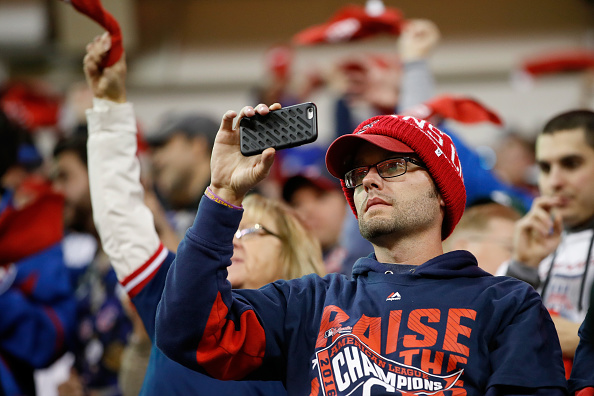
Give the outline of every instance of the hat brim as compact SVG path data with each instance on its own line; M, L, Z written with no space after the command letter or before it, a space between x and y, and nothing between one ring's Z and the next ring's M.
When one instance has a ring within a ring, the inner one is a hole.
M344 174L349 170L351 159L363 142L368 142L383 149L396 153L408 153L415 152L409 146L389 136L372 134L362 134L354 135L344 135L335 140L328 149L326 156L326 165L329 172L334 176L340 179L344 179Z

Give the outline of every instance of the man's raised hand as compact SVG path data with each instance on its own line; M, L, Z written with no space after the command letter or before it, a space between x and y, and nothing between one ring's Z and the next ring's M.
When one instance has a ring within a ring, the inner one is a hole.
M269 107L261 103L255 107L249 106L244 107L238 115L235 111L227 111L224 115L214 143L211 159L211 187L212 192L231 204L239 206L247 192L268 175L274 161L275 151L272 147L267 149L261 154L247 157L241 154L240 149L239 123L243 117L251 117L257 113L263 115L267 114L272 110L281 109L281 104L276 103Z
M562 220L558 213L555 213L555 208L558 204L558 198L541 196L535 199L529 212L521 219L516 223L514 235L513 259L533 268L537 268L540 262L557 248L561 238L562 227Z
M88 44L86 48L87 53L83 61L83 67L86 79L89 86L93 92L94 97L109 100L120 103L126 102L126 92L125 88L126 68L125 54L112 66L104 69L100 66L102 61L108 53L111 46L111 40L109 35L106 31L103 35L95 37L94 41Z

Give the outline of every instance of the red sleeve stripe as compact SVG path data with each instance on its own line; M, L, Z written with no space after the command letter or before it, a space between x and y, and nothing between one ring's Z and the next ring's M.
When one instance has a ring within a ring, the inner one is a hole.
M134 297L154 276L167 256L169 252L161 243L156 252L141 266L131 274L124 279L121 283L130 297Z
M145 271L147 267L149 267L162 252L166 250L162 243L160 243L157 249L153 255L142 265L135 270L120 283L125 286L129 283L141 273Z
M56 331L56 335L55 346L56 352L60 352L62 350L64 343L64 329L62 323L60 319L52 307L45 307L44 311L51 321L54 326Z
M577 391L575 394L577 396L594 396L594 387L588 387Z

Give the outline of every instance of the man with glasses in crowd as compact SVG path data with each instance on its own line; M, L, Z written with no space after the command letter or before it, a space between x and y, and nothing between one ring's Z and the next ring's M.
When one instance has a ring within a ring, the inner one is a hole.
M459 159L450 137L425 121L406 116L376 116L364 122L351 134L338 137L329 148L325 160L330 173L341 180L344 194L358 220L361 234L373 244L374 254L356 261L351 279L335 273L322 278L313 275L294 280L275 282L257 290L232 290L225 273L233 251L232 239L242 216L241 202L246 193L267 175L274 160L274 149L267 149L259 156L243 157L239 151L238 118L264 114L281 106L246 107L238 114L229 110L224 116L212 152L211 184L200 204L196 219L179 247L176 261L169 271L156 322L158 346L172 359L221 379L282 379L290 395L369 395L390 394L413 395L566 395L560 345L552 322L538 294L528 284L511 278L493 277L479 268L473 255L463 250L443 254L442 241L452 233L464 210L466 195Z

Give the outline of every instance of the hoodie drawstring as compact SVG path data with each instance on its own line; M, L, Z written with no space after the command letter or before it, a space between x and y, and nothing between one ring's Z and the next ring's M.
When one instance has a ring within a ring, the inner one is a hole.
M548 286L553 268L554 266L558 250L556 249L553 254L553 257L552 257L550 266L541 292L541 299L544 303L545 299L545 296L546 290Z

